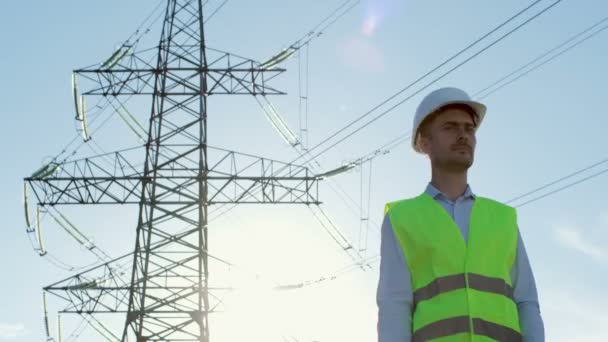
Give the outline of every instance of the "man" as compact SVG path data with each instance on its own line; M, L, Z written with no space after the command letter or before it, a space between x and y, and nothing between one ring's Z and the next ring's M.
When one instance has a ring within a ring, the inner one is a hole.
M464 91L454 88L443 88L432 92L423 99L417 109L412 129L412 148L429 157L432 169L431 180L424 193L414 198L391 202L386 205L382 233L380 276L377 293L379 342L439 341L544 341L544 329L539 307L535 282L523 242L519 233L515 209L495 201L475 195L467 183L467 171L473 165L476 142L476 131L485 116L486 106L471 100Z

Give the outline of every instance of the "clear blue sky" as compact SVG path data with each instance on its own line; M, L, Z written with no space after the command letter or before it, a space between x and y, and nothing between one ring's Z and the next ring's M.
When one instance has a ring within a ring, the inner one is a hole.
M0 140L5 154L0 181L3 230L0 246L2 272L0 323L0 341L43 341L41 288L70 275L33 253L26 236L21 181L62 149L77 133L70 84L71 70L103 61L133 32L158 1L65 1L5 1L0 4L0 38L3 43L1 95L4 127ZM238 289L225 301L232 312L226 320L266 337L295 336L301 341L371 341L375 337L377 262L370 270L353 272L305 289L277 294L266 290L271 280L289 283L316 279L349 264L349 260L337 247L305 208L245 207L211 225L212 252L242 266L229 279ZM311 146L367 111L527 5L532 1L480 1L365 0L309 45L309 135ZM604 32L484 99L489 112L478 134L476 161L468 176L475 193L505 201L608 157L606 91L608 32ZM537 280L548 341L608 341L608 298L605 294L608 270L608 173L519 208L519 223ZM205 28L209 46L258 60L266 59L301 37L341 1L229 1ZM430 88L453 85L474 93L607 15L608 3L600 0L565 1ZM296 155L275 133L252 97L210 98L209 103L209 144L287 161ZM427 158L414 153L406 142L373 161L370 225L366 256L378 254L382 208L385 202L421 193L430 177ZM137 207L101 208L68 207L60 209L101 248L115 256L132 250ZM421 93L319 158L322 169L331 169L370 152L408 130ZM42 223L48 250L77 267L94 260L48 217ZM354 245L359 246L359 213L350 209L326 184L320 188L324 207ZM288 70L277 84L290 94L272 99L292 128L298 131L298 58L283 64ZM94 134L95 143L106 151L133 146L138 142L116 115ZM361 173L360 169L334 178L359 205ZM212 332L215 341L223 341L229 332L238 334L219 318ZM135 100L128 108L143 122L150 106ZM56 314L63 304L52 297L49 308L54 335ZM64 339L80 320L65 317ZM574 178L572 182L608 168L605 163ZM82 155L93 155L98 146L82 146ZM158 26L145 39L149 43L158 39ZM569 183L561 183L536 195L540 195ZM398 98L412 93L430 79ZM90 328L82 336L94 336ZM223 1L210 0L211 7ZM550 3L543 0L537 10Z

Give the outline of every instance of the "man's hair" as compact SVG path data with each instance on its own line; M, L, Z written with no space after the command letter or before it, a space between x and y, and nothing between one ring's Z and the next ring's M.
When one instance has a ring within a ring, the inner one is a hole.
M427 137L430 135L429 128L434 120L442 113L449 109L460 109L465 111L470 114L473 121L474 127L477 127L478 121L478 116L476 112L469 105L458 103L453 104L448 104L441 107L437 109L430 114L423 120L418 129L418 133L421 136Z

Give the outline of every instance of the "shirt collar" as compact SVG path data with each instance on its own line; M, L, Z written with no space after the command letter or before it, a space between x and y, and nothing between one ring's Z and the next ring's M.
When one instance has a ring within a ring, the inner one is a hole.
M436 199L441 196L442 197L446 199L448 198L445 194L435 187L429 182L424 192L433 198ZM472 191L470 185L467 184L467 186L464 193L458 198L471 199L475 199L475 195Z

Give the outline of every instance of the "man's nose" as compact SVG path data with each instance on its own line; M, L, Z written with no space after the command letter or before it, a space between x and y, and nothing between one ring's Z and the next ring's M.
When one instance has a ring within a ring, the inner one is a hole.
M468 142L469 141L469 137L467 133L466 128L461 126L462 127L458 127L458 132L457 130L458 136L458 141L463 141L463 140Z

